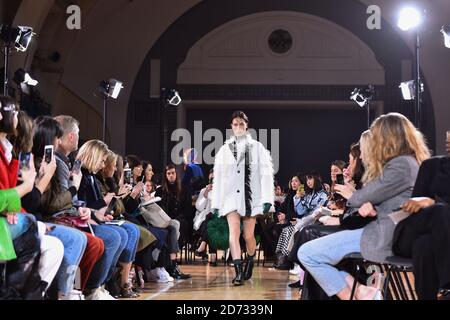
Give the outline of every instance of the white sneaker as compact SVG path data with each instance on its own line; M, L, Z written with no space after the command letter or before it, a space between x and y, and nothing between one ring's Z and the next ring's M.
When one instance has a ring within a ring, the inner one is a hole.
M103 299L101 300L116 300L116 298L114 298L114 297L110 295L109 291L107 290L102 286L100 289L101 291L101 295Z
M164 275L166 279L168 279L169 282L174 282L175 279L172 277L170 275L164 267L160 267L162 268L159 268L161 273L162 274Z
M162 283L166 283L170 281L164 277L159 276L161 272L158 267L154 269L149 270L151 271L146 271L146 276L148 281L153 282Z
M60 300L85 300L85 298L81 291L73 289L68 295L63 295Z
M111 296L107 290L101 287L97 288L89 295L84 298L87 300L116 300L115 298Z
M161 268L157 268L158 272L158 276L161 282L170 282L175 280L168 274L164 268L160 267Z
M289 273L295 275L299 275L301 269L299 265L297 264L295 264L293 269L290 270Z

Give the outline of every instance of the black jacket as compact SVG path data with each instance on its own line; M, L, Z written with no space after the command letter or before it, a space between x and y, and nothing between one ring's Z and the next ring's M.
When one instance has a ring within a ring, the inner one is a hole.
M93 173L89 173L85 168L81 168L83 176L81 182L78 192L78 199L85 202L87 207L98 210L106 206L105 202L102 195L100 185L96 177Z
M179 200L177 199L175 190L168 193L163 191L162 187L156 188L155 196L161 197L162 201L158 203L165 212L173 219L182 220L184 219L189 220L193 219L192 213L193 215L192 199L191 195L188 190L182 187L182 193Z

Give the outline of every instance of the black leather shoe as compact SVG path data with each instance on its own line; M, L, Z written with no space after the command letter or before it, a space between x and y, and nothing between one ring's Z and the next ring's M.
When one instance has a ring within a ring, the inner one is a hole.
M450 290L442 290L440 293L440 297L439 295L438 300L450 300Z
M301 288L302 286L301 281L300 283L300 279L299 281L292 283L288 285L290 288Z
M273 267L279 270L289 270L291 269L293 264L288 259L288 257L280 253L280 254L277 255L277 260Z
M251 258L247 258L244 270L244 280L249 280L252 276L252 274L254 266L254 261L253 257Z
M213 261L215 262L209 262L209 265L213 267L217 267L218 266L217 261Z
M207 254L206 250L202 251L201 252L196 250L195 252L195 256L200 257L203 259L207 259L208 258L208 254Z
M241 263L234 265L236 276L232 281L232 283L236 286L240 286L244 284L244 278L243 267Z
M168 271L169 275L175 279L180 280L192 278L190 274L183 274L179 268L177 263L173 263L172 267Z

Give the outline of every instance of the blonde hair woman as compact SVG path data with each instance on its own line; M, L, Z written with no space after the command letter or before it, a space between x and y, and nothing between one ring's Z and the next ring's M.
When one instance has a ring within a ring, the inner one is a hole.
M402 205L411 195L420 164L429 157L429 152L421 134L406 117L397 113L391 113L379 117L373 122L368 139L369 146L363 142L363 158L366 166L365 183L363 188L354 192L347 202L347 206L359 208L359 214L364 217L378 217L361 229L343 231L308 242L299 248L298 257L302 264L330 297L336 295L341 299L350 299L351 289L354 279L346 273L338 270L335 266L348 254L358 252L367 260L382 263L386 257L393 255L391 248L395 225L387 215ZM358 285L356 292L356 298L361 300L374 299L382 299L381 289L362 285Z
M103 239L105 236L118 238L119 246L115 249L117 250L111 260L108 256L108 261L101 261L103 265L103 270L98 270L94 269L93 273L97 276L95 283L88 282L88 288L97 288L112 278L115 271L115 267L117 263L122 267L120 279L120 288L115 292L111 292L114 296L126 298L134 298L138 296L132 289L131 285L128 281L130 269L135 258L138 242L140 235L139 229L134 225L130 223L126 223L119 225L104 225L103 223L113 220L112 212L107 212L107 207L114 197L115 193L108 193L104 198L101 192L101 188L98 180L95 175L103 169L109 153L109 150L106 144L98 140L90 140L81 147L77 156L77 160L81 160L83 177L78 192L78 199L85 202L87 207L95 210L93 218L101 225L94 226L94 233ZM109 241L105 241L105 252L109 250L108 246L112 245Z

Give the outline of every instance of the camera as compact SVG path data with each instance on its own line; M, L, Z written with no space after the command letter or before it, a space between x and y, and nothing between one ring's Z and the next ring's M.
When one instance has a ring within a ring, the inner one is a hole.
M50 163L52 161L53 155L53 149L54 149L53 145L46 145L44 151L44 160L46 163Z

